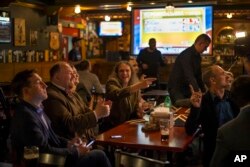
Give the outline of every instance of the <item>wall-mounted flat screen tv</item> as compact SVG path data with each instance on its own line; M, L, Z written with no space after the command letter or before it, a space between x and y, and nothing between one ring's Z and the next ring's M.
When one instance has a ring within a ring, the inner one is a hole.
M2 11L0 11L0 43L10 43L11 41L11 20L9 16L9 13Z
M99 30L98 35L101 37L117 37L122 36L123 28L123 22L121 21L103 21L99 22Z
M167 54L172 55L178 54L188 47L194 43L195 38L199 35L203 33L208 34L212 39L213 15L213 10L212 6L203 6L197 7L191 6L193 7L176 7L173 12L166 11L166 8L159 8L137 9L133 9L132 14L132 35L131 50L132 54L137 55L142 48L148 47L148 40L151 38L155 38L157 42L157 47L163 54ZM203 54L212 54L212 44Z

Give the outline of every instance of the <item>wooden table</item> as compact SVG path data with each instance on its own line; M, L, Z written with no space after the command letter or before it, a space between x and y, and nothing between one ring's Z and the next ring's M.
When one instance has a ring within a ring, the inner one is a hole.
M143 149L147 149L163 151L179 152L183 152L193 140L195 135L191 136L187 135L185 131L184 127L175 127L170 131L169 140L168 142L161 142L160 132L158 131L148 132L144 132L141 130L144 125L143 123L132 123L126 122L122 124L101 134L97 136L96 141L97 144L104 145L119 146L131 148ZM122 138L112 139L111 136L114 135L122 135Z

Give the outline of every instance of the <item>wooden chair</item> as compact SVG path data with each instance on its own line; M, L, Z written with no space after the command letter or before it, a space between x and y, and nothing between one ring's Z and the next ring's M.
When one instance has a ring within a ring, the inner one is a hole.
M52 154L44 153L40 153L39 156L39 166L44 167L49 166L64 167L65 162L66 158L65 156Z
M170 164L169 161L162 161L149 158L137 155L132 153L124 152L118 149L118 150L115 151L115 167L165 167Z

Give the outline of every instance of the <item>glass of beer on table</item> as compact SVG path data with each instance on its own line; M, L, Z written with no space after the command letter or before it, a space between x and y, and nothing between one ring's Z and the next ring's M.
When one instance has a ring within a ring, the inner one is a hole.
M169 119L160 119L159 122L160 131L161 137L161 141L168 141L169 139L169 134L170 124Z

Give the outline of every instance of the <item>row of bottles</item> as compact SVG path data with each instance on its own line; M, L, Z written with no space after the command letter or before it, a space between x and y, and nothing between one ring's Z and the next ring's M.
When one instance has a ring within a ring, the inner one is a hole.
M34 62L48 62L60 60L66 60L66 57L59 57L59 52L57 51L51 51L47 50L43 51L27 50L28 51L16 50L14 51L10 49L8 50L1 50L0 53L0 63L15 63Z

